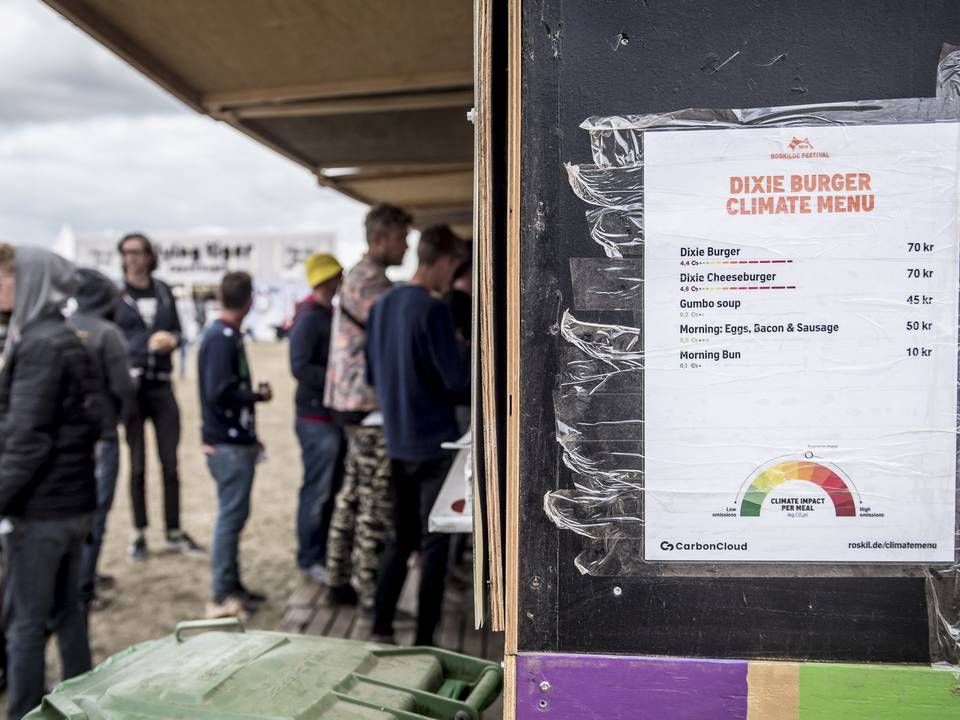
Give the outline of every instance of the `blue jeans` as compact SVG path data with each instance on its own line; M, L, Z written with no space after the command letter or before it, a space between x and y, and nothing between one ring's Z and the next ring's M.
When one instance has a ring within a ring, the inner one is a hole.
M87 671L92 667L85 615L80 598L80 566L83 547L91 528L91 515L85 515L55 520L28 520L14 519L12 532L2 536L4 558L6 563L3 597L3 617L7 640L8 666L8 718L18 720L39 704L44 693L45 663L44 652L48 631L56 632L65 680Z
M107 517L114 499L119 469L119 442L117 438L98 441L96 448L97 508L93 517L90 541L84 546L81 565L81 593L84 601L88 603L95 595L95 583L98 561L107 524Z
M345 448L342 430L336 425L297 418L295 428L302 452L302 460L304 469L303 482L300 490L297 523L298 548L297 561L300 569L307 569L314 565L325 565L327 544L335 496L343 482L343 452Z
M218 510L211 555L212 571L212 598L219 603L242 588L238 555L240 534L250 514L250 498L258 449L257 445L242 445L218 444L213 454L207 456L207 465L217 484Z

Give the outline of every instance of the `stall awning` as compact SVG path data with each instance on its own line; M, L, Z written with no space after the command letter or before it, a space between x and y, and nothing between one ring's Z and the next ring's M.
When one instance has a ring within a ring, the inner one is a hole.
M469 235L472 203L473 130L466 114L473 104L472 0L162 0L45 0L47 4L198 112L220 119L312 171L321 183L364 202L388 201L413 211L418 225L447 221Z

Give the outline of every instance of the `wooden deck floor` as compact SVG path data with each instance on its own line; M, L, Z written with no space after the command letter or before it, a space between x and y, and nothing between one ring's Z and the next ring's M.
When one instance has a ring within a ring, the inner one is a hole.
M313 583L303 583L289 598L280 630L285 632L300 633L368 641L372 622L355 607L330 605L325 602L325 589ZM483 629L477 631L474 627L472 586L461 588L449 587L445 595L443 616L438 636L439 645L445 649L500 662L503 656L503 633L493 633ZM416 594L420 574L412 567L397 607L404 614L395 624L395 637L399 645L412 645L415 632ZM483 715L485 720L493 720L502 716L502 699L498 699Z

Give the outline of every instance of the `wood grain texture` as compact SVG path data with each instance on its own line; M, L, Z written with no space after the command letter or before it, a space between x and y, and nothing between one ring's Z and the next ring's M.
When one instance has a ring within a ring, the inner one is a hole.
M517 716L517 656L514 654L507 654L504 659L503 703L503 716L502 720L516 720Z
M800 664L791 662L750 662L748 669L748 707L747 720L799 720L799 682Z
M488 558L487 573L489 580L490 621L493 631L504 630L504 588L501 513L501 475L497 432L498 404L503 400L497 396L495 313L496 309L494 279L493 189L492 96L492 0L477 0L475 30L476 60L475 101L476 165L475 172L476 194L475 212L478 285L477 305L479 318L478 356L480 364L480 399L482 422L480 427L483 455L484 527L486 539L485 546Z
M507 372L508 402L506 492L507 496L506 541L506 654L515 654L518 646L518 595L520 542L519 537L520 471L520 405L521 367L520 346L521 260L520 255L521 233L520 229L521 213L521 83L521 0L512 0L509 5L508 70L509 76L508 95L507 234Z

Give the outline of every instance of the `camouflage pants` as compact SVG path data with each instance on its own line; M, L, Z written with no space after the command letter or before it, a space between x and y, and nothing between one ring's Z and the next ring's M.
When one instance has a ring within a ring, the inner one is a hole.
M387 455L382 428L351 425L345 428L347 445L343 485L336 497L335 507L331 522L326 563L330 586L346 585L353 579L362 605L373 605L381 554L392 530L390 483L390 461Z

